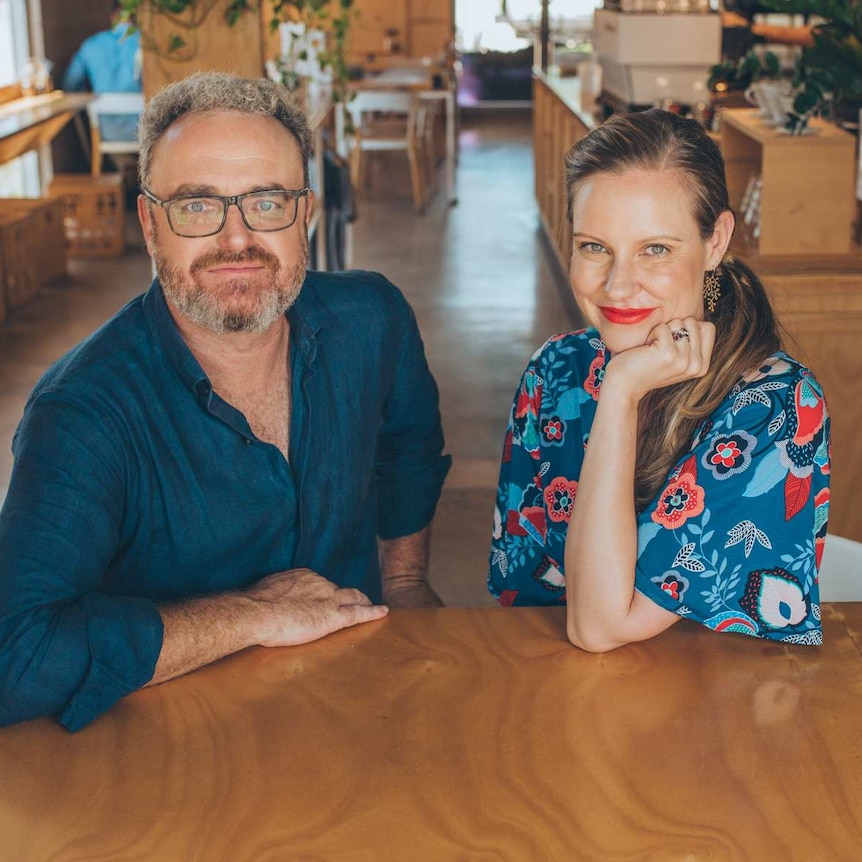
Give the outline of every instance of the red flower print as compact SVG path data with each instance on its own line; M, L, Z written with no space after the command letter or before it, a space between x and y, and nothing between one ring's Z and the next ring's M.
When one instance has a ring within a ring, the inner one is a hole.
M543 420L541 427L542 435L546 444L557 446L562 445L564 439L566 428L566 424L563 419L557 416L551 416Z
M670 595L673 599L678 600L679 598L679 583L675 581L667 581L660 586L662 590Z
M557 477L544 489L544 500L550 519L555 522L569 522L577 488L577 482L568 480L564 477Z
M584 389L591 395L594 400L598 400L599 392L603 378L605 361L605 354L602 350L591 363L586 380L584 382Z
M696 483L695 476L687 472L682 472L679 477L669 483L661 493L656 508L651 516L653 521L668 529L674 529L682 525L690 518L700 515L704 509L704 489Z
M742 457L742 453L735 441L731 440L722 441L716 445L716 450L710 459L711 463L718 465L719 464L727 468L734 466L737 460Z

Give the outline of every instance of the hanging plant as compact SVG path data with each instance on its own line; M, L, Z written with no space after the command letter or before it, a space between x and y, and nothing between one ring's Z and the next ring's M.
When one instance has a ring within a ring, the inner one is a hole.
M120 0L122 20L130 23L140 31L142 46L154 56L157 62L163 60L190 62L198 52L198 30L217 8L223 7L222 15L229 26L234 26L246 12L257 12L259 6L251 0L206 0ZM273 33L284 23L303 24L306 33L321 31L325 34L325 43L316 53L316 59L322 70L331 70L332 76L333 96L336 101L347 101L348 72L346 62L346 45L351 22L354 15L353 0L274 0L269 25ZM148 21L148 16L156 16L170 24L172 28L166 40L160 41L142 22ZM285 84L289 85L295 75L282 59L280 70ZM302 54L305 49L299 49L298 58L304 60Z
M331 71L334 100L344 102L348 101L348 71L346 61L346 45L351 22L355 14L353 0L276 0L273 4L273 17L270 22L270 30L277 31L282 24L299 24L309 39L315 30L324 33L325 45L315 47L314 56L322 71ZM294 50L295 56L280 58L280 70L287 83L297 77L291 66L291 60L307 61L308 57L308 46L300 46Z
M191 60L197 54L197 39L195 33L224 0L120 0L121 13L120 20L130 23L139 30L143 47L157 57L182 62ZM166 43L160 43L153 33L139 25L146 12L167 20L177 30L170 33ZM244 12L256 10L249 0L228 0L222 15L229 26L234 26Z

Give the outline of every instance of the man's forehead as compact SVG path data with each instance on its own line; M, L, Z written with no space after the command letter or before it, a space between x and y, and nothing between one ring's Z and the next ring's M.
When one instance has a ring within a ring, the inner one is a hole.
M151 173L155 182L161 176L184 182L210 182L217 179L224 173L265 173L272 179L279 174L278 183L294 183L293 174L298 174L294 181L302 180L303 167L298 143L287 129L274 118L234 111L187 114L175 121L165 132L154 147Z

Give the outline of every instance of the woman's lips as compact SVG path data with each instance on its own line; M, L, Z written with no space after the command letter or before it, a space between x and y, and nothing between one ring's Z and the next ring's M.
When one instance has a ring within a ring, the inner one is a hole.
M655 308L629 308L607 307L600 307L600 310L607 320L613 323L628 325L635 324L641 322L651 315L655 310Z

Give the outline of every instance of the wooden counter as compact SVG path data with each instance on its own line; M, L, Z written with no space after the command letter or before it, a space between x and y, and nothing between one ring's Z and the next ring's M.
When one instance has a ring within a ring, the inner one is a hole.
M56 91L45 95L35 96L25 96L3 103L0 107L0 164L10 161L49 142L77 112L83 109L94 97L92 93L67 93Z
M577 77L564 78L549 77L536 68L534 72L534 149L535 191L541 222L563 272L567 272L571 253L571 232L568 220L564 178L564 156L570 146L584 136L597 125L598 121L592 112L591 105L582 99L581 82Z
M345 631L303 647L250 650L185 677L135 694L75 736L46 719L0 730L0 856L10 860L182 860L376 862L471 860L745 860L862 858L862 737L862 603L824 606L824 647L786 647L737 635L717 635L685 621L653 640L599 656L581 652L565 642L564 609L451 609L393 612L388 620Z
M854 245L847 254L815 254L816 237L822 236L825 223L850 234L850 218L847 204L852 195L852 179L842 175L831 186L841 194L840 208L829 209L828 217L811 200L804 204L811 216L811 241L805 241L805 255L761 255L753 248L734 244L734 250L762 276L789 336L788 351L810 366L824 387L832 417L833 449L830 533L862 541L862 507L857 504L859 478L862 474L862 400L859 396L859 382L862 378L862 255ZM542 224L563 273L567 273L571 249L571 232L566 213L563 158L567 149L599 122L581 104L578 78L554 79L535 72L535 112L534 116L536 195ZM846 157L847 135L837 130L797 141L782 139L772 130L757 131L751 122L750 144L762 169L764 147L784 155L799 145L809 153L835 150ZM776 213L793 210L788 201L795 188L793 179L774 175L775 166L787 161L769 159L764 175L764 188L771 182L779 184ZM737 170L744 154L740 134L731 134L731 193L739 196L745 184ZM734 133L753 115L750 111L735 111ZM833 179L840 166L830 159L828 176ZM799 251L799 233L796 240L787 242L788 250Z

